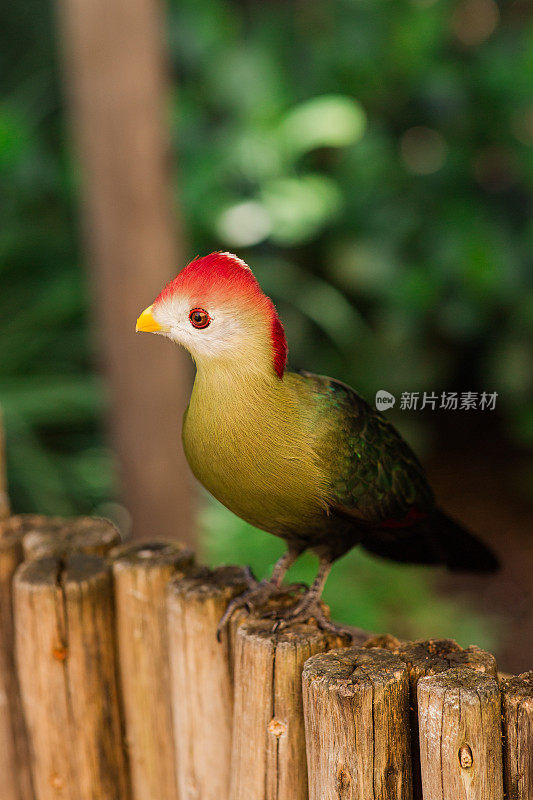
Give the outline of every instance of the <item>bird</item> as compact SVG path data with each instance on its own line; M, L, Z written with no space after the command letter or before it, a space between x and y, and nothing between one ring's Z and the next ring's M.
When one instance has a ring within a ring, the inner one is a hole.
M197 369L189 402L183 418L182 438L185 455L194 475L219 502L253 526L282 538L288 547L266 580L258 581L248 571L248 588L231 602L219 625L219 635L237 608L261 609L272 595L283 591L283 578L301 553L309 549L319 557L317 576L304 593L296 595L293 604L275 613L284 625L313 618L320 628L338 631L322 609L321 596L333 562L358 545L377 556L404 563L439 565L458 571L491 572L498 568L498 559L482 541L439 508L420 461L392 424L348 385L335 379L303 371L290 371L287 366L288 348L284 328L272 300L264 293L248 265L235 254L218 251L190 261L139 316L135 330L160 334L187 349Z

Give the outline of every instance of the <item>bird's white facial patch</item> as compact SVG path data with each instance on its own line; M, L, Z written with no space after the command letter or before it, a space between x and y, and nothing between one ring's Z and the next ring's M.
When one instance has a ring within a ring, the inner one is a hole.
M251 334L257 331L257 325L230 302L222 304L216 307L202 304L180 295L175 295L154 305L152 312L153 317L163 328L161 333L187 349L196 361L207 358L214 358L241 352L245 348ZM199 308L205 310L211 319L210 324L204 328L194 328L189 316L192 310Z

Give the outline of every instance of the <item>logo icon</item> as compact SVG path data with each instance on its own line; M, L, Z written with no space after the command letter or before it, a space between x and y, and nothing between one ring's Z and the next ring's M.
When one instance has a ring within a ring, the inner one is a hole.
M375 397L375 405L378 410L382 411L391 408L395 405L396 400L394 396L390 393L384 390L378 390Z

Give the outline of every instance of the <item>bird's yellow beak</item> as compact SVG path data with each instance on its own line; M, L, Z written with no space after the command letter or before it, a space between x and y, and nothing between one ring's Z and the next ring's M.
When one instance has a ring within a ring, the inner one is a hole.
M162 328L152 315L152 310L153 306L151 305L144 310L137 320L136 325L136 332L157 332L162 330Z

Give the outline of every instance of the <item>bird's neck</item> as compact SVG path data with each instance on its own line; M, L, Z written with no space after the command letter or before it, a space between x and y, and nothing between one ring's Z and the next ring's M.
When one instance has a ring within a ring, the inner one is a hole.
M219 417L229 414L233 417L245 409L247 414L263 414L275 407L291 406L290 392L286 381L275 373L271 364L253 363L233 359L232 361L203 364L198 364L191 400L191 410L200 405L205 410L209 409Z
M220 502L253 525L275 532L307 519L310 525L323 513L326 488L325 475L315 452L313 430L314 410L298 390L298 376L287 371L281 379L275 374L249 366L237 369L234 362L231 367L210 369L199 366L183 429L183 442L186 456L195 476ZM266 494L270 498L265 506Z
M236 504L225 500L220 491L220 484L233 480L236 471L253 475L258 469L270 475L274 468L271 461L279 460L282 443L291 439L297 427L297 400L283 378L251 367L238 369L234 363L223 368L221 364L198 367L189 406L184 419L183 440L186 456L195 475L214 495L231 507Z

